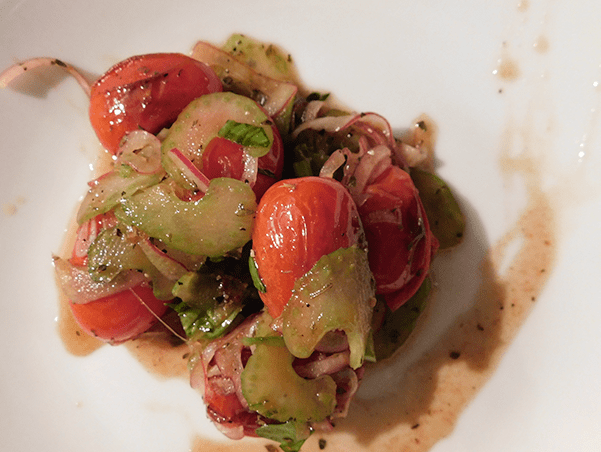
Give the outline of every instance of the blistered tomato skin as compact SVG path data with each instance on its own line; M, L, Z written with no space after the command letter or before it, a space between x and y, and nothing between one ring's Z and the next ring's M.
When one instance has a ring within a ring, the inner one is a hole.
M390 309L394 311L416 293L428 273L432 256L439 245L430 230L427 218L418 193L408 173L395 166L391 166L374 181L365 191L365 201L358 207L369 246L369 257L370 267L376 282L376 292L383 295Z
M83 304L69 304L74 317L79 326L89 335L96 337L106 342L117 344L135 338L147 330L157 322L157 318L163 315L167 309L165 302L155 298L151 287L147 284L143 284L128 290Z
M364 233L356 206L347 190L338 182L329 178L311 177L278 181L267 190L259 204L252 238L254 257L259 275L267 290L260 295L272 318L278 318L290 298L292 289L296 280L312 268L315 263L323 256L358 243L364 245Z
M223 91L221 81L209 66L182 54L172 53L133 56L115 65L92 85L89 110L90 121L102 145L115 154L123 137L128 132L140 128L154 134L173 123L182 109L194 99L204 94Z

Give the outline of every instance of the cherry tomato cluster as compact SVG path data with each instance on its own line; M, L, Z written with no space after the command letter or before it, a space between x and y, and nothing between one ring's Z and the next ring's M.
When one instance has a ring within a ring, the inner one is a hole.
M279 316L287 303L295 281L310 269L323 256L341 248L356 245L367 247L370 264L378 290L393 311L416 292L428 272L431 257L436 248L436 240L431 234L421 201L408 173L395 166L390 167L366 188L366 200L358 208L345 186L331 178L309 177L280 181L284 160L284 148L279 134L274 126L275 141L270 152L258 160L259 169L254 191L260 201L252 234L254 258L266 291L260 294L265 306L273 317ZM101 143L109 152L116 154L125 134L140 129L156 134L173 123L182 109L194 99L207 94L222 91L222 83L213 70L203 63L181 54L150 54L130 58L114 66L92 85L89 114L91 123ZM164 303L156 299L147 283L129 290L85 304L71 304L73 315L85 331L103 340L121 342L137 336L151 326L166 310ZM203 173L210 179L218 177L242 178L244 166L241 144L216 136L204 149L202 157ZM106 224L106 217L100 217L81 226L71 261L78 266L84 264L86 246Z

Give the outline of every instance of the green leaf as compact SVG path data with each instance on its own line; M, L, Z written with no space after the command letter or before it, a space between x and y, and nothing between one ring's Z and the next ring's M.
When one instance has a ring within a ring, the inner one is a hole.
M249 258L249 269L252 280L255 287L259 292L264 293L266 292L266 288L260 277L258 272L258 268L256 262L251 254Z
M271 142L263 127L253 125L244 123L240 123L233 120L228 120L218 133L219 137L225 138L246 147L257 147L268 148L271 146Z
M327 100L330 95L330 93L326 93L312 92L306 97L307 102L314 101L323 101Z
M291 421L281 424L268 424L258 428L256 430L257 435L277 442L280 444L280 448L285 452L298 452L308 437L310 436L311 432L306 424Z
M189 306L186 302L182 302L169 304L169 306L177 312L187 337L196 339L203 338L211 340L223 336L230 328L234 323L238 315L242 311L242 306L226 305L221 309L217 308L213 309L206 309Z

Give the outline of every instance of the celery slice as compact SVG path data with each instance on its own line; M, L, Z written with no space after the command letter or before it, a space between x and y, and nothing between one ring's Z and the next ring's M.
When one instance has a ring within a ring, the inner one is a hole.
M97 215L105 213L117 206L122 198L129 196L140 190L159 183L165 173L141 174L134 171L122 171L115 169L96 180L93 185L84 198L77 213L77 222L81 224Z
M291 420L303 422L320 422L333 413L336 403L336 384L330 376L326 375L310 380L304 379L297 374L292 366L294 358L286 347L263 343L256 346L254 353L249 359L241 375L242 391L250 409L256 411L266 417L282 422L286 422Z
M362 365L370 331L373 307L375 303L373 277L369 268L366 252L355 246L348 248L342 248L319 259L312 269L296 281L292 295L282 314L283 326L282 332L286 344L291 353L298 358L308 358L328 331L339 330L346 332L350 349L350 366L356 369Z
M159 239L172 248L195 255L218 257L241 247L250 240L254 221L254 214L257 206L253 190L246 183L230 178L216 178L211 181L207 193L198 201L184 201L178 198L168 182L164 182L137 193L130 197L121 201L121 205L115 209L115 214L119 220L144 232L151 237Z

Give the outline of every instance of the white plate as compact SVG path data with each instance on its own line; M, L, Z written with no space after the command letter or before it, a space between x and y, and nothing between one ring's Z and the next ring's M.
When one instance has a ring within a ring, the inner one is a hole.
M601 70L601 3L590 0L579 2L531 0L446 2L395 0L375 2L335 1L324 2L160 1L0 0L0 68L34 56L54 56L96 74L129 55L162 51L187 52L197 39L221 42L232 32L243 32L281 45L293 55L306 85L333 92L343 102L357 110L381 112L397 128L405 128L416 115L426 111L439 125L438 155L441 173L459 194L472 222L460 260L462 280L449 281L452 304L442 305L442 325L470 304L480 276L477 259L513 225L526 199L521 175L507 176L499 162L502 153L522 151L534 158L556 210L556 259L543 292L492 377L460 417L449 437L435 444L434 451L532 451L597 450L601 441L600 339L601 247L596 233L601 216L600 202ZM0 280L3 294L0 326L0 445L2 450L187 451L197 434L219 438L205 418L201 398L179 380L162 381L147 373L124 349L106 347L84 359L66 353L56 332L57 301L50 256L59 250L66 222L84 189L95 150L94 135L86 119L86 98L74 81L51 73L28 76L39 77L39 89L28 93L12 88L0 92L0 128L2 135L2 163L0 167ZM514 81L496 71L514 63L518 73ZM435 342L440 330L422 339L428 344Z

